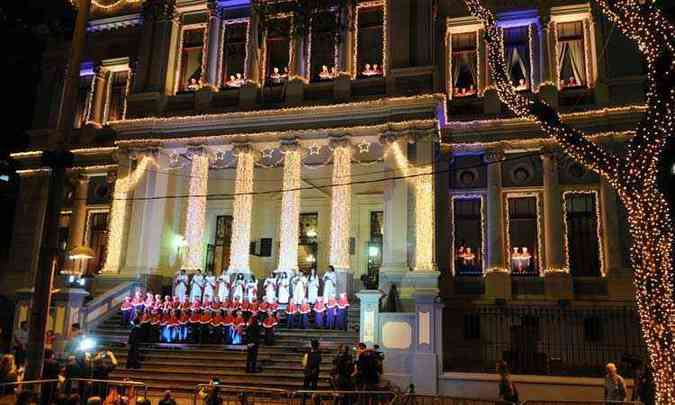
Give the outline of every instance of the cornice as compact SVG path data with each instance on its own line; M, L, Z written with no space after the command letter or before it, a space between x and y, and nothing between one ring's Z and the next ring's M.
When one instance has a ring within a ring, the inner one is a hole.
M91 20L87 29L88 32L94 32L111 31L140 25L143 23L143 19L140 13L134 13L136 14L131 14L99 19Z

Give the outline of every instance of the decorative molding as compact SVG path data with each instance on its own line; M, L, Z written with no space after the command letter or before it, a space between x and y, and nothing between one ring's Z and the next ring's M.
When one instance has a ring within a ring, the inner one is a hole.
M131 14L118 16L107 18L93 20L89 21L87 31L90 32L95 32L112 31L140 25L143 23L143 18L140 13Z

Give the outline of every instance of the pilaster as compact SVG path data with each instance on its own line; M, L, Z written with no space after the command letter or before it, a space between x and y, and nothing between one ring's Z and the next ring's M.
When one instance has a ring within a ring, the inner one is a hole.
M511 277L505 261L504 226L504 200L502 194L502 173L501 162L503 158L502 151L488 151L484 158L487 165L487 196L486 200L487 224L487 265L485 283L485 298L494 298L507 299L511 297Z

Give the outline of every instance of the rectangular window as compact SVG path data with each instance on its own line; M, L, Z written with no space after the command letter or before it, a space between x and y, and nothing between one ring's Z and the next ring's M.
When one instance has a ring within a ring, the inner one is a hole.
M575 21L573 22L564 22L556 24L557 40L557 72L560 89L583 87L587 85L587 75L586 46L584 25L584 21Z
M75 128L82 128L89 119L89 115L92 99L92 86L94 82L94 74L80 75L80 82L73 126Z
M479 196L475 198L453 198L452 203L454 245L454 267L455 275L462 276L482 275L483 265L483 239L482 216L482 200Z
M86 236L88 246L93 249L95 255L94 259L89 259L87 262L87 273L98 273L102 267L104 262L107 248L108 228L108 217L109 213L107 212L90 212L88 218Z
M479 87L478 70L478 65L477 32L471 32L469 33L453 34L451 37L451 85L453 97L464 97L476 95Z
M565 193L565 217L568 263L571 274L578 277L597 277L601 276L600 245L598 228L599 220L597 214L597 206L596 193Z
M269 85L281 84L288 80L290 59L290 42L291 18L276 18L271 21L267 32L266 45L266 80Z
M505 57L509 75L512 83L515 88L520 91L530 89L531 73L532 69L530 57L530 30L529 26L505 28L503 32L504 37Z
M301 271L306 272L310 271L312 269L316 269L318 248L317 242L318 240L318 213L300 213L299 234L298 265Z
M360 7L357 8L357 27L356 65L357 77L364 78L375 76L382 76L384 72L384 5L376 5L378 6Z
M524 197L507 197L508 217L509 261L511 273L515 275L531 276L535 276L539 275L539 259L538 255L539 243L538 210L538 199L534 196L528 196Z
M111 121L122 120L125 118L126 110L126 100L128 89L130 74L129 70L121 70L119 71L111 71L108 76L108 80L105 115L104 118L104 122Z
M239 88L244 84L245 76L245 66L247 54L247 43L248 21L243 21L231 23L226 21L224 27L222 50L222 82L226 88Z
M335 14L331 12L326 12L315 15L312 19L308 46L309 50L308 66L307 70L309 74L310 81L318 81L333 80L336 75L337 42L336 33L337 19Z
M216 221L216 229L214 241L213 256L213 269L215 274L219 274L223 271L227 270L229 266L231 240L232 236L232 216L217 216Z
M202 64L203 62L205 27L191 28L190 26L183 28L182 36L178 82L178 91L181 92L198 90L201 86L202 80Z

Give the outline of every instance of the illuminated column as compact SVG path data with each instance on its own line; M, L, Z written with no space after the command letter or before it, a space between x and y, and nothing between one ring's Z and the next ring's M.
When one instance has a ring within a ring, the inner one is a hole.
M235 153L237 157L237 161L235 183L235 193L233 207L232 235L231 246L230 266L227 272L234 273L250 273L249 261L251 232L251 223L253 196L254 156L253 150L247 145L240 145L235 148Z
M330 243L329 258L329 264L333 266L338 274L338 293L349 291L350 283L348 275L350 266L349 242L350 238L351 214L351 145L348 138L340 138L330 141L333 149L333 161L331 203Z
M102 270L105 273L119 273L123 263L123 256L122 251L126 249L127 232L128 231L130 199L137 184L144 176L147 170L151 169L156 170L157 166L155 158L149 155L145 155L139 158L136 168L124 177L116 180L110 212L108 228L108 240L106 260Z
M209 162L207 152L204 148L193 148L188 151L191 161L191 168L190 172L188 198L185 223L185 230L184 234L187 250L184 262L182 267L187 270L203 269L204 259L204 243L206 208L206 197L208 189L208 176Z
M485 286L485 294L487 298L498 298L505 299L511 297L511 285L510 274L505 262L504 229L504 202L502 194L502 170L501 163L504 154L500 151L490 151L485 154L484 159L487 166L487 196L486 200L487 224L487 262Z
M78 174L75 180L75 190L73 198L72 211L70 216L69 231L67 249L69 251L75 248L86 244L84 240L86 224L86 219L87 215L86 210L87 197L89 178ZM66 256L66 269L65 273L75 273L80 274L80 269L82 265L82 260L69 260Z
M282 145L282 150L285 153L284 158L283 187L280 229L280 243L278 269L282 271L295 271L298 267L299 216L300 212L300 198L301 154L296 143Z
M208 45L207 52L208 57L206 65L206 83L216 88L219 86L218 69L221 26L220 9L219 9L217 0L209 0L207 4L209 12L209 17L207 36Z
M557 62L555 32L553 28L555 23L551 22L549 11L542 7L541 10L544 14L540 15L541 23L540 41L541 57L541 77L542 83L540 87L540 94L545 101L555 107L558 105L558 91L557 74L556 70Z
M391 179L384 182L384 222L383 245L383 261L380 271L380 287L385 289L385 285L395 281L408 271L407 256L407 237L408 187L406 179ZM383 135L380 141L384 144L385 151L384 155L385 177L397 177L407 175L408 168L407 153L407 139L394 136Z
M414 271L434 271L434 233L435 235L434 220L435 216L434 211L433 166L428 162L422 162L420 167L416 169L414 180L415 192L415 260ZM418 141L418 149L420 144Z
M543 195L544 213L545 258L544 272L569 271L566 265L564 249L563 220L561 207L562 205L562 198L559 181L557 160L556 156L549 154L541 155L543 170L543 179L544 191Z
M107 80L108 72L99 66L97 66L95 70L94 82L93 86L94 90L91 102L91 108L88 120L93 122L102 123L104 118L105 103L107 92Z

